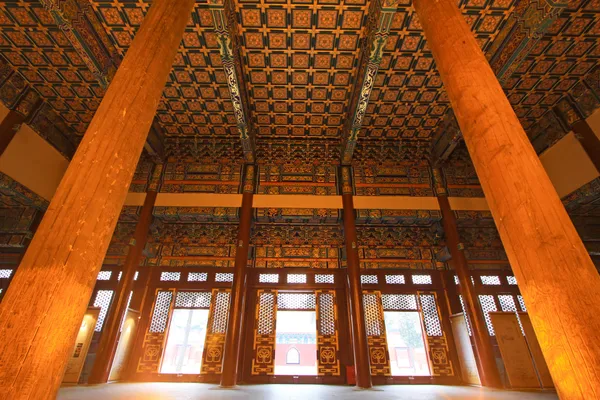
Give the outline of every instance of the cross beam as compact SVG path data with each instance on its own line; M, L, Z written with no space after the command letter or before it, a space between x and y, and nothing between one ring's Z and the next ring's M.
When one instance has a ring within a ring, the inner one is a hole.
M348 117L344 126L341 152L342 164L347 165L351 162L371 94L382 58L384 49L388 38L393 17L398 7L398 0L373 0L370 5L369 14L366 30L366 37L360 58L356 84L353 89Z
M209 5L213 16L213 21L219 44L219 50L223 66L232 103L244 155L244 159L246 163L254 163L256 158L255 154L255 134L248 107L248 97L242 77L243 76L240 61L240 48L239 41L236 34L237 30L237 20L235 14L235 3L231 0L218 0Z

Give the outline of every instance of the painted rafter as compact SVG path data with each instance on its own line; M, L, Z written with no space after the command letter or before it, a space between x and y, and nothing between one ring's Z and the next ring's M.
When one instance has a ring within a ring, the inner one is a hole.
M567 0L522 0L516 7L487 52L491 67L495 72L501 85L507 81L567 6ZM440 125L434 137L432 144L432 161L434 165L439 166L449 158L462 139L462 134L452 111L448 111Z
M94 13L88 0L68 0L64 1L52 0L41 0L42 5L50 12L56 23L102 87L107 88L110 80L116 71L119 60L117 52L99 21Z
M249 117L248 103L248 99L244 83L241 79L242 75L241 72L239 52L239 42L237 36L237 22L235 14L235 6L232 0L213 0L209 5L213 18L215 30L219 44L219 49L231 99L244 155L244 159L246 163L254 163L256 158L255 153L254 131L252 123Z
M368 21L366 29L366 39L361 54L357 81L352 94L348 117L343 132L341 155L342 164L350 164L362 125L371 94L382 58L384 49L388 38L393 17L398 7L398 0L372 0L370 7Z

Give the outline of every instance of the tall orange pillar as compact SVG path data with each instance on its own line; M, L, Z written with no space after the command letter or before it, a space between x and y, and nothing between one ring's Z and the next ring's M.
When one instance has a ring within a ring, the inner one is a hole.
M368 342L365 323L363 298L361 285L360 270L360 263L357 244L357 233L355 223L355 212L353 202L353 194L351 178L351 167L341 166L344 236L346 251L347 266L346 270L347 274L347 278L346 287L349 294L350 324L353 343L354 359L354 363L356 378L356 386L360 388L367 389L372 387Z
M482 309L479 305L477 294L471 282L471 276L464 250L464 245L460 239L454 213L450 206L440 169L433 169L434 185L441 212L446 243L451 254L455 272L458 277L462 296L471 327L474 345L474 353L480 379L483 386L501 388L502 385L493 350Z
M115 292L115 297L107 314L92 370L88 379L89 384L106 383L109 378L119 339L121 327L126 316L130 294L133 288L135 275L142 258L142 254L148 239L148 234L153 217L153 212L158 192L158 181L153 181L149 185L134 234L133 240L130 242L123 269L123 273ZM158 170L158 174L153 174L153 178L159 179L164 165L155 165L155 170Z
M600 277L520 123L480 48L458 8L455 0L413 0L414 5L470 154L533 324L534 328L561 399L585 399L600 398L600 342L597 337L600 330Z
M187 23L194 5L195 0L155 0L116 74L62 180L0 307L0 399L53 399L56 395L79 328L105 255L132 178Z
M237 244L234 268L234 279L232 285L231 299L227 329L223 355L223 366L221 376L221 386L225 388L234 387L237 383L237 374L239 365L240 351L242 336L242 323L245 313L246 283L249 245L251 231L253 194L255 186L255 165L247 165L244 176L242 203L240 211L240 221L237 239Z

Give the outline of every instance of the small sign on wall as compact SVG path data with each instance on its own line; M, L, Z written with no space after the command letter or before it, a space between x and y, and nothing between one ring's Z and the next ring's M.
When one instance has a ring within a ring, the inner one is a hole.
M81 373L94 332L94 329L100 312L100 308L90 307L85 314L76 339L73 352L70 358L66 368L62 383L65 384L77 384Z

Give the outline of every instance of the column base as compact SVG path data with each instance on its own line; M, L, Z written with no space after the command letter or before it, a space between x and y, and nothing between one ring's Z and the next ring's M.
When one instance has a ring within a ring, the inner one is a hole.
M211 390L241 390L241 388L240 387L236 385L228 386L219 385L219 386L208 389Z
M383 391L383 389L376 388L374 387L364 388L357 386L355 386L351 389L354 391Z

